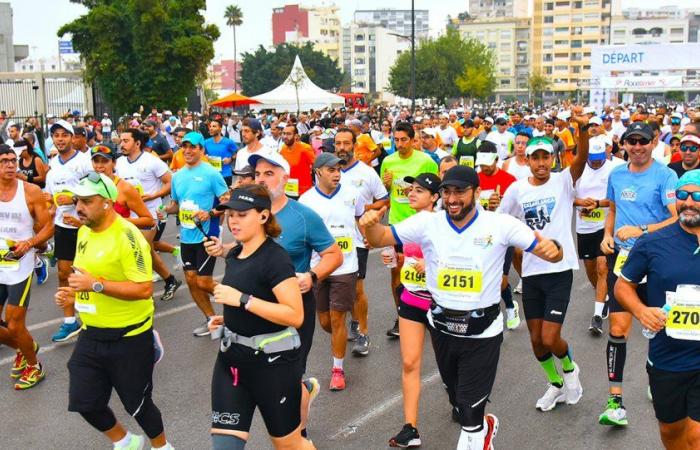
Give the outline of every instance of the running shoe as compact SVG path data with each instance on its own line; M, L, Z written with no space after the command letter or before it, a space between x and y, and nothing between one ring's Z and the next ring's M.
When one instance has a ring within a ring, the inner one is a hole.
M142 450L145 445L145 440L144 436L132 434L129 442L124 446L120 446L114 445L114 450Z
M609 298L606 294L606 298L603 309L602 316L603 319L607 319L609 315Z
M171 283L166 284L163 295L161 296L160 300L165 302L169 301L173 299L176 291L182 284L181 280L176 279Z
M578 365L574 361L574 370L570 372L563 372L564 386L564 390L566 394L566 404L573 405L578 403L582 396L583 390L580 380L580 370Z
M50 339L54 342L63 342L75 336L80 333L81 329L80 325L77 321L70 324L66 323L62 323L58 330Z
M387 330L386 335L389 337L399 337L399 327L398 318L397 318L394 323L393 327L391 329Z
M367 356L369 352L370 340L368 336L363 334L360 334L355 343L352 350L353 354L361 356Z
M317 378L311 377L302 381L309 394L309 410L313 402L320 392L320 384Z
M205 322L202 326L195 328L193 331L194 336L201 337L209 335L210 333L208 326L208 322Z
M484 449L489 450L494 450L493 441L497 434L499 426L499 421L497 417L493 414L485 414L485 418L488 427L484 442Z
M45 283L48 277L48 262L46 258L42 256L38 256L36 259L34 271L36 275L37 285L41 286Z
M329 390L333 391L337 391L344 390L346 386L345 380L344 373L343 369L338 368L334 367L332 369L332 373Z
M648 386L647 389L647 399L652 402L653 402L653 398L650 386Z
M359 321L352 320L350 324L350 328L348 334L347 340L350 341L356 341L360 334L359 327Z
M594 335L597 336L601 336L603 333L603 318L600 316L594 315L591 320L591 323L589 327L589 332Z
M40 382L45 378L45 373L41 364L37 363L36 365L32 366L27 365L22 373L21 377L17 381L14 386L14 390L23 390L28 389L34 386Z
M620 397L611 395L608 399L605 411L599 416L599 422L601 425L624 426L628 426L628 420L625 407L622 405L622 401Z
M179 258L181 253L181 247L179 246L175 246L172 252L172 255L177 258Z
M517 285L514 289L513 292L516 294L522 294L522 279L520 279Z
M23 372L27 365L27 361L21 351L17 350L13 365L11 369L11 378L17 379L21 377ZM35 353L39 351L39 344L36 342L34 342L34 349Z
M506 308L506 325L508 330L513 330L519 327L521 323L521 320L519 316L519 305L517 302L513 302L514 304L514 308Z
M53 244L51 242L47 242L46 246L46 250L42 253L48 260L51 267L55 267L57 262L57 260L55 257Z
M161 361L165 353L163 345L158 331L154 329L153 332L154 357L154 365Z
M544 395L539 399L536 404L536 408L544 412L550 411L556 407L557 403L561 403L565 402L566 398L566 394L563 387L558 387L554 385L550 384L548 388Z
M421 446L421 440L417 429L410 424L405 424L400 432L389 440L389 447L408 448L413 448Z

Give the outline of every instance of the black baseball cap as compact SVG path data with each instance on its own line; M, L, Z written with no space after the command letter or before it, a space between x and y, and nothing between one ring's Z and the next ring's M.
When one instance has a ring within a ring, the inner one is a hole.
M445 173L439 188L442 188L448 186L453 186L463 188L472 187L476 188L479 187L479 178L477 173L474 169L467 166L459 165L451 168Z
M439 193L440 186L441 180L438 176L432 173L421 173L415 177L407 176L403 180L408 183L416 183L424 188L428 190L433 194Z
M238 176L253 177L254 177L254 172L253 168L249 165L246 165L246 166L238 170L233 170L234 175Z
M236 211L246 211L252 209L266 209L271 210L271 201L269 197L255 194L248 186L238 188L233 191L229 200L225 203L215 206L218 211L232 209Z
M632 136L636 135L649 140L653 140L654 134L652 127L647 124L643 122L634 122L628 126L626 130L621 137L622 140Z
M474 121L471 119L465 119L462 125L467 128L473 128L474 126Z
M97 145L90 150L91 155L91 159L97 156L101 156L105 158L113 160L115 159L115 155L111 148L107 146L103 145Z
M332 138L326 138L328 139L323 139L320 148L321 148L323 152L334 153L335 151L334 139Z
M74 135L85 136L87 136L87 130L83 127L73 127Z
M498 117L495 121L495 124L498 125L505 125L507 124L507 120L506 119L502 117Z

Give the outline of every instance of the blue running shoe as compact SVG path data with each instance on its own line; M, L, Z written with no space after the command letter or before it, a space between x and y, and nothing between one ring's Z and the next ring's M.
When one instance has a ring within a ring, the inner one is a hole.
M81 330L80 324L77 321L71 324L66 323L62 323L57 332L51 338L53 342L63 342L77 335Z
M37 259L34 270L36 275L37 285L41 286L45 283L48 277L48 263L46 257L39 256Z

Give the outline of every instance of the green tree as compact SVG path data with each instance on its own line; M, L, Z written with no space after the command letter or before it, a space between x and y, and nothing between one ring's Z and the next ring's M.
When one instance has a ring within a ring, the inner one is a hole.
M323 53L314 49L312 44L307 42L306 44L299 46L287 43L277 45L274 49L269 50L261 46L253 52L246 52L242 54L241 84L243 93L248 96L254 96L272 90L283 82L289 74L297 54L299 56L306 73L311 80L320 87L327 90L337 90L342 83L343 75L338 66L336 61Z
M463 39L455 29L448 29L446 33L438 38L422 40L416 48L416 98L435 98L443 102L448 98L464 95L481 98L490 95L495 87L495 65L492 51L480 42L473 39ZM388 91L403 97L411 97L411 55L407 50L399 56L390 70Z
M229 5L226 9L224 15L225 20L226 18L226 25L231 26L233 31L234 53L234 89L236 92L238 83L237 72L237 55L236 32L236 27L242 25L243 21L243 15L242 11L239 6L235 5Z
M681 102L685 101L685 95L683 91L669 91L665 93L664 97L670 101Z
M531 74L528 78L528 84L530 91L535 93L536 100L542 101L543 93L545 91L550 87L551 81L546 77L541 74Z
M107 102L118 111L123 113L137 110L141 106L175 110L186 105L187 96L193 91L197 82L206 78L206 67L214 55L213 43L219 36L219 29L214 25L206 25L200 11L205 9L205 0L70 0L87 7L88 13L61 27L58 32L59 37L71 32L73 38L73 46L80 54L85 66L84 76L88 82L96 83L103 93Z

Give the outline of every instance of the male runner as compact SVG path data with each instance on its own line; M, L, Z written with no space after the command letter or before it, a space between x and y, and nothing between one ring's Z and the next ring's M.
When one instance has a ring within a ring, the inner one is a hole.
M70 189L74 186L89 172L93 170L89 153L83 153L76 150L72 147L73 127L64 120L58 120L50 129L54 145L59 154L50 160L51 169L47 174L45 191L52 197L52 204L50 210L54 217L54 255L57 260L58 286L62 287L68 285L68 280L75 255L78 228L81 224L77 217L72 195ZM55 342L63 342L78 334L80 330L80 326L75 317L75 310L71 304L67 304L63 311L64 315L64 321L51 339Z
M527 254L523 255L522 270L523 290L522 297L524 310L534 355L540 363L549 381L548 391L536 402L536 408L542 411L551 411L560 401L575 405L580 400L583 390L579 378L580 369L573 359L570 345L560 336L570 298L574 270L578 269L573 238L571 231L574 200L575 196L574 185L583 172L588 156L587 116L578 113L575 118L579 125L578 152L569 170L552 174L552 164L554 160L554 150L550 139L546 137L534 138L529 142L526 150L533 177L520 180L513 184L502 199L500 211L522 219L533 230L541 231L552 237L563 248L564 258L556 264L547 264ZM558 373L554 356L561 362L563 377Z
M364 206L358 192L350 185L340 185L342 160L331 153L321 153L314 162L314 171L316 182L315 188L308 191L300 197L299 202L315 211L321 218L343 253L343 264L323 280L314 285L314 295L316 299L319 322L324 330L331 334L331 343L333 362L330 390L344 390L346 385L343 363L347 344L346 313L353 310L356 294L356 285L358 277L358 259L355 244L357 240L356 231L356 221L364 212ZM311 263L315 265L320 258L314 254Z
M468 166L474 168L477 149L481 143L481 140L472 134L475 126L473 119L466 119L462 126L464 131L462 137L453 144L452 153L458 160L459 164Z
M199 337L209 335L208 323L214 312L209 296L214 291L214 282L212 277L216 260L208 256L203 244L210 233L211 213L216 198L223 202L227 199L228 188L220 172L215 168L201 161L204 139L199 132L190 132L183 138L181 146L186 166L175 173L172 179L171 200L169 205L158 210L159 221L165 219L165 214L178 214L181 246L180 254L188 287L193 300L205 317L205 323L194 330L193 334Z
M79 412L85 420L109 439L116 449L141 450L144 445L144 437L131 434L119 423L108 405L112 390L116 391L127 412L132 415L149 438L153 449L172 450L172 446L166 440L160 411L151 399L153 384L152 375L157 353L162 351L158 337L152 327L154 306L151 294L153 288L150 255L147 242L135 226L118 215L112 208L118 194L116 186L107 176L92 172L72 189L77 206L77 213L83 225L79 230L74 272L69 276L69 287L60 287L55 296L56 303L60 306L71 304L80 312L84 330L79 339L68 363L69 375L69 411Z
M375 170L355 158L354 152L355 134L348 128L339 128L334 138L335 155L346 163L341 171L341 183L354 187L366 209L378 209L389 204L389 199L387 191ZM352 313L352 320L347 339L355 342L351 353L364 356L368 355L370 343L368 332L368 299L364 288L369 250L357 228L355 244L358 261L358 278L356 284L356 297Z
M236 144L230 139L222 135L222 120L214 118L210 120L208 129L211 137L203 141L204 149L208 159L209 164L217 170L222 176L227 186L231 186L232 182L232 166L237 150Z
M162 198L170 193L172 175L165 163L153 154L142 150L146 144L146 134L135 128L130 128L121 134L121 149L123 157L118 158L116 162L115 171L118 176L135 186L140 193L153 218L158 222L155 229L141 230L148 242L153 247L155 241L159 241L165 227L166 221L158 221L157 212L158 207L162 205ZM153 269L165 280L165 286L161 301L169 301L173 299L176 291L182 283L173 276L157 252L152 247L151 254Z
M384 210L366 212L360 220L360 226L364 226L368 240L372 246L382 246L411 243L420 245L424 255L427 290L431 293L434 304L428 315L429 327L439 370L453 406L457 407L461 429L457 450L480 450L493 448L493 440L498 428L498 419L492 414L484 414L495 378L503 335L503 321L499 306L503 263L508 246L517 246L549 262L556 262L562 260L562 251L554 242L534 233L514 218L488 211L477 211L476 204L479 192L479 177L473 169L465 166L456 166L447 171L441 185L441 193L445 211L436 213L422 212L389 227L379 224Z
M651 158L653 147L653 130L643 122L633 122L621 137L624 149L629 157L629 163L617 167L610 173L606 197L610 202L601 249L607 256L608 269L609 325L609 340L606 349L607 370L609 383L609 396L605 411L599 416L599 423L605 425L627 426L628 420L622 398L622 386L627 346L626 342L632 326L632 315L619 304L615 297L614 286L627 258L637 239L643 235L656 232L676 221L675 186L679 178L672 170ZM647 300L647 285L640 280L637 291L640 298Z
M4 322L0 324L0 342L16 350L16 355L10 375L17 380L14 387L18 390L31 388L44 379L45 373L42 366L37 359L38 344L34 341L26 326L26 316L29 304L32 275L34 268L35 247L41 248L53 234L54 228L43 193L37 186L17 178L18 159L14 150L5 144L0 144L0 216L3 220L0 230L0 316L4 305Z
M282 138L284 143L279 152L289 164L290 170L289 178L285 189L285 193L292 198L296 199L313 186L312 177L312 166L315 158L315 154L311 146L299 140L297 128L294 124L290 123L283 129Z

